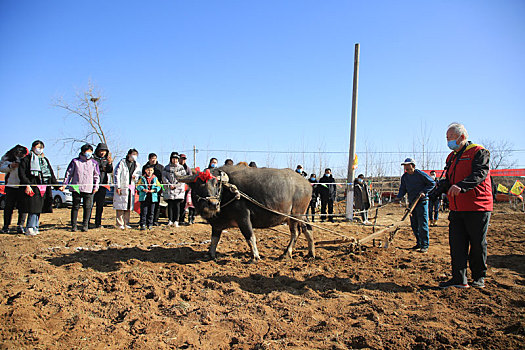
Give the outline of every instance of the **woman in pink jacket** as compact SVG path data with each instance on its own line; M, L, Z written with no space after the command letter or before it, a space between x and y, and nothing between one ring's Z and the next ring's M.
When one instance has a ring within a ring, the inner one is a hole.
M83 219L82 232L86 232L89 228L89 223L93 205L93 197L99 187L100 174L98 162L92 158L93 152L93 146L86 144L81 147L80 155L71 161L67 169L64 181L64 185L68 185L72 193L71 225L73 232L77 231L77 219L81 201L83 201Z

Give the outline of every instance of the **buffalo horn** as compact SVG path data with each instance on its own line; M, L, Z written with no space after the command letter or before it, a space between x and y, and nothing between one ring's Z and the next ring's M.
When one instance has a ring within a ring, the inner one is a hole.
M177 176L176 177L177 181L183 183L190 183L194 182L197 177L196 173L195 175Z

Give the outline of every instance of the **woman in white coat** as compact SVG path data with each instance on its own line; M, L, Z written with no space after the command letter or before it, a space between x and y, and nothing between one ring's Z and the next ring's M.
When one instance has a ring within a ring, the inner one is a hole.
M116 224L120 229L131 228L129 225L131 211L133 210L135 194L135 185L141 175L141 165L137 162L138 152L136 149L130 149L127 154L127 156L120 161L116 167L114 173L115 190L113 202L114 209L116 210Z
M177 152L172 152L170 156L170 162L164 169L162 175L162 183L169 185L164 187L165 189L163 193L164 198L168 205L168 215L169 221L168 225L178 227L181 215L180 214L180 208L185 196L185 184L177 181L176 177L186 175L186 171L183 166L179 164L179 156Z

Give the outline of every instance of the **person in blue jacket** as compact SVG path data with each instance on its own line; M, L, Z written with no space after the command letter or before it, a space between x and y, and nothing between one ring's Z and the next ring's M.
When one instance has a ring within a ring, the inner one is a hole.
M429 240L428 209L428 200L427 193L433 188L435 184L431 177L422 171L416 168L416 162L411 158L406 158L402 164L405 172L401 178L401 183L399 188L399 192L396 197L396 201L399 201L407 194L410 207L421 194L425 195L419 201L414 209L410 218L411 223L411 227L416 238L416 245L411 249L424 253L428 252Z
M145 165L144 175L139 178L136 188L139 194L140 210L140 230L151 229L153 225L154 218L155 206L159 200L158 194L162 188L158 178L154 175L155 165L149 163Z

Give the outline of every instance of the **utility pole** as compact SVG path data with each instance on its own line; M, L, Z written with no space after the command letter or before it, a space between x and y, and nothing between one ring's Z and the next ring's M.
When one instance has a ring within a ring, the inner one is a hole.
M193 160L194 168L196 168L196 155L197 149L196 151L196 147L194 144L193 149Z
M355 157L356 139L356 128L357 106L358 91L359 69L359 63L360 43L355 44L354 64L353 87L352 100L351 123L350 139L347 184L346 215L346 220L353 221L353 215L354 191L353 187L354 171L353 165Z

